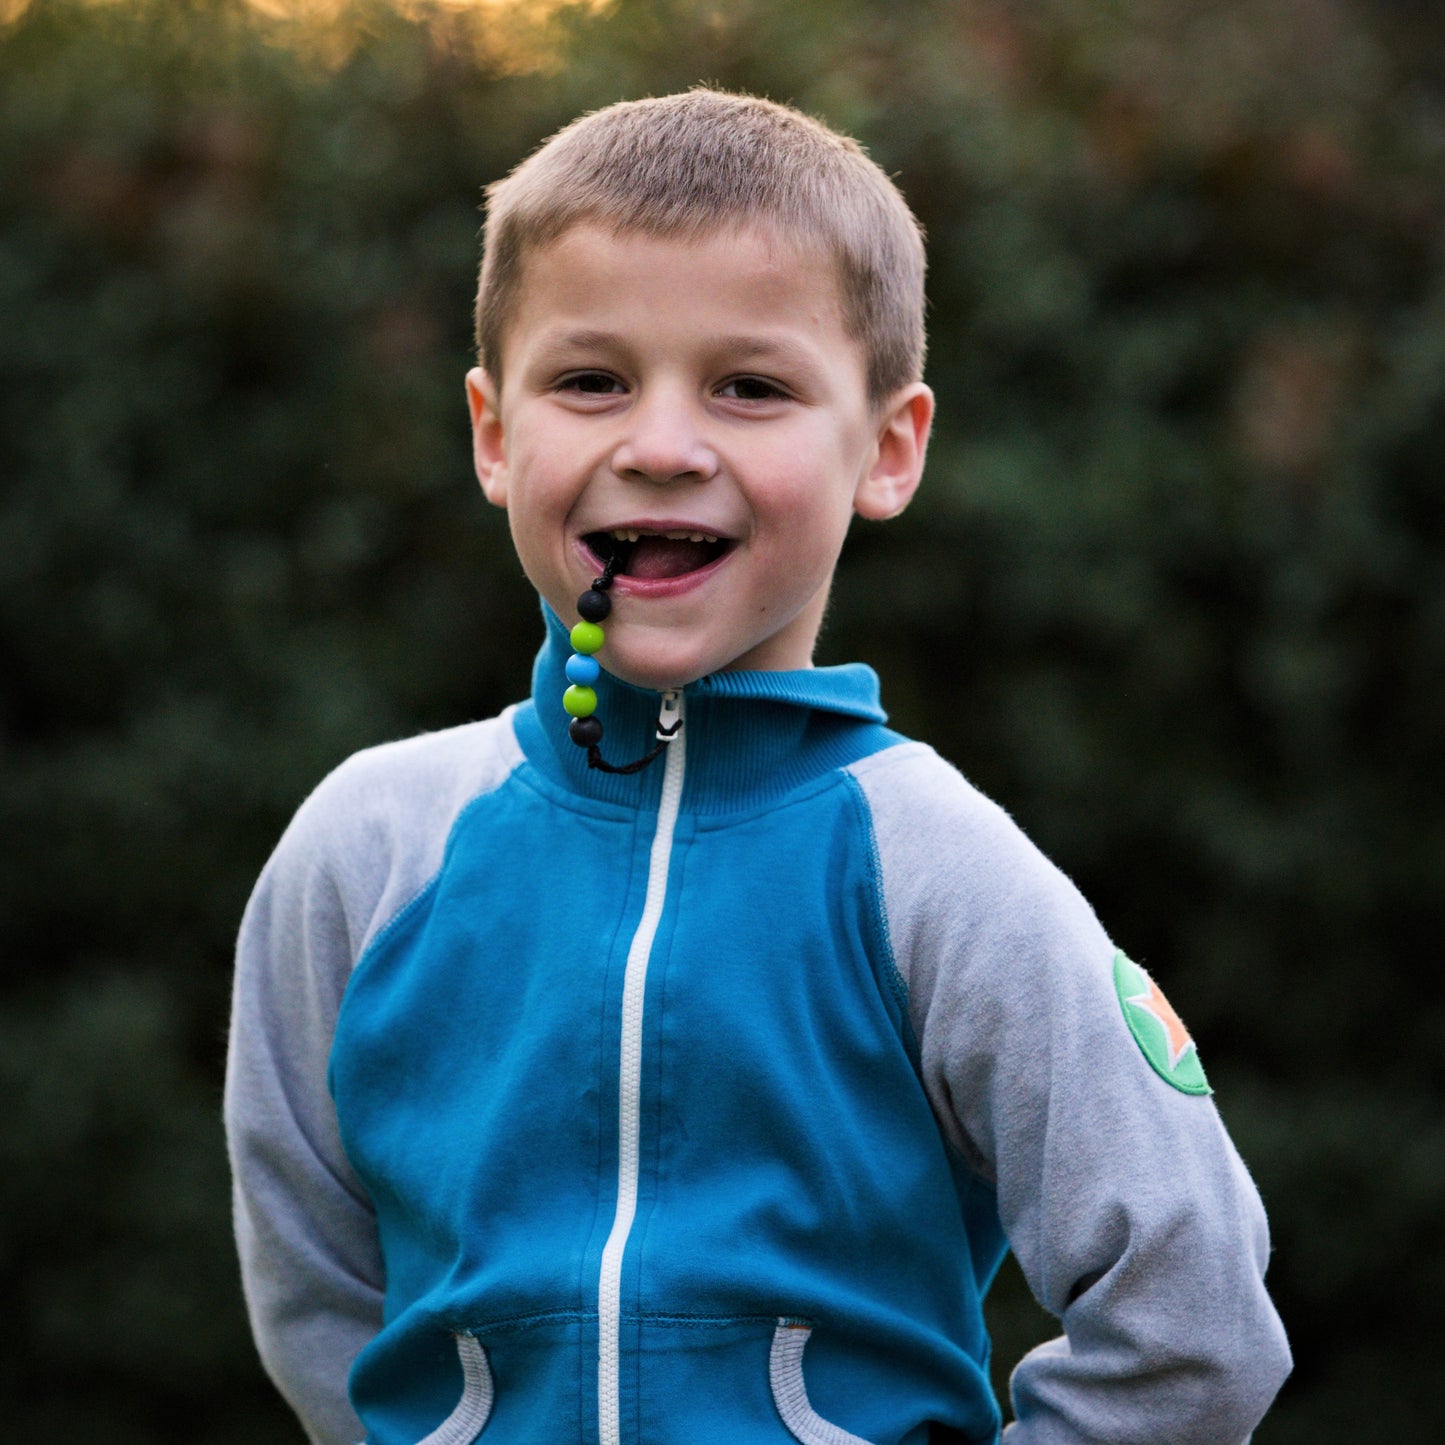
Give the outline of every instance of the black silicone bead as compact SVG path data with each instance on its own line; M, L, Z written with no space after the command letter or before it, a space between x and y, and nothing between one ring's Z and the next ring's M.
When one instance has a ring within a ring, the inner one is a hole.
M569 735L572 741L580 747L589 747L600 744L603 734L603 724L594 716L573 718L569 725Z
M603 591L591 588L580 595L577 602L577 610L582 619L594 623L600 623L609 616L612 606L610 597Z

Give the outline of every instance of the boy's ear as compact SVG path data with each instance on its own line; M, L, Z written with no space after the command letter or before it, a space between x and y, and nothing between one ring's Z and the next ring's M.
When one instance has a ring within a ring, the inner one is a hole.
M507 506L507 475L505 442L500 414L498 390L489 374L481 368L473 368L466 375L466 389L472 426L474 467L487 501L501 507Z
M855 493L854 511L867 520L883 520L900 514L911 500L921 480L927 444L934 412L934 394L923 382L915 382L899 390L885 404L879 416L876 454L872 466Z

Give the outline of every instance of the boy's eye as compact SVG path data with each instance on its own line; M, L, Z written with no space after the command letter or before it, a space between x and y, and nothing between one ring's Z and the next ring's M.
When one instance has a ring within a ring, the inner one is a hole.
M726 397L747 401L771 400L785 397L787 393L775 383L761 377L751 376L742 376L731 379L719 389L720 394Z
M613 376L607 373L598 371L585 371L564 376L558 383L558 389L590 395L604 395L613 394L623 389L621 383Z

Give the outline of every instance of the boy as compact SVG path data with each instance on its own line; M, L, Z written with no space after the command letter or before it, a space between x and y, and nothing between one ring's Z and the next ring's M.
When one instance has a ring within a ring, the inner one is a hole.
M1216 1115L1192 1043L1154 984L1110 944L1088 906L1003 815L929 750L886 729L871 670L810 667L831 578L852 514L884 519L906 507L920 478L933 404L921 378L923 253L917 226L894 187L855 145L791 110L749 98L696 91L585 116L492 189L477 314L482 367L468 376L476 468L547 608L532 700L490 721L363 752L332 775L301 810L259 883L242 927L227 1100L243 1271L262 1358L316 1441L410 1444L828 1445L998 1439L980 1301L1007 1245L1066 1332L1018 1365L1010 1445L1244 1441L1289 1368L1282 1330L1260 1283L1268 1246L1259 1200Z

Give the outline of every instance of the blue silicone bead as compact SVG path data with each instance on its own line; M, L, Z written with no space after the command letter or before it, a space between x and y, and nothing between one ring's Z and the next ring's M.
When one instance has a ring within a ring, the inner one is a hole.
M566 675L570 682L583 686L592 686L597 680L601 671L600 666L594 657L574 653L568 660L565 667Z

